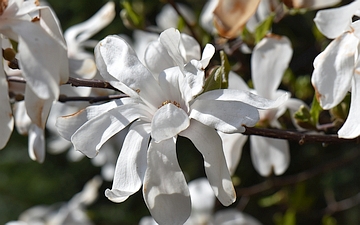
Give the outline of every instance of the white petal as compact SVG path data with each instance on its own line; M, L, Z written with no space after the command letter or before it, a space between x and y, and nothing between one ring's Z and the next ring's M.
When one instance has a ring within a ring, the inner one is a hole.
M36 160L40 163L44 162L45 156L45 145L44 130L40 128L36 125L32 124L29 129L28 144L29 155L32 160Z
M151 124L151 137L155 140L153 141L159 142L169 138L174 137L189 126L190 122L189 116L187 114L183 109L179 108L173 104L170 103L163 106L157 110L153 117Z
M84 124L75 132L71 138L71 142L72 142L76 150L80 151L86 155L91 158L96 156L97 153L103 144L110 138L114 135L119 132L132 122L137 119L141 118L147 120L151 117L144 105L134 104L126 104L128 105L123 105L116 108L112 109L105 113L101 114L101 115L90 120Z
M33 123L37 125L39 127L43 129L45 128L47 118L49 114L51 107L53 103L54 99L45 99L39 98L37 94L33 92L33 90L27 85L26 84L25 95L25 101L26 111L32 122Z
M150 135L150 128L149 124L141 124L139 125L131 126L127 135L125 139L117 161L115 171L113 183L111 190L107 189L104 194L112 201L115 202L121 202L125 201L128 197L138 191L142 185L143 179L147 165L147 152Z
M158 41L154 41L149 44L145 51L144 60L147 67L156 77L165 69L175 66L175 65L169 54L163 44Z
M215 204L215 196L213 191L210 185L208 180L205 178L199 178L189 182L188 186L190 192L192 207L192 211L189 219L186 221L185 225L206 224L207 220L208 222L212 216Z
M71 140L71 136L85 123L89 120L90 120L108 111L121 105L123 105L123 101L131 100L129 99L121 99L98 105L93 105L81 110L80 111L70 115L59 117L56 122L56 126L59 133L62 137L69 141Z
M188 187L184 176L178 163L176 153L175 138L171 138L158 143L151 141L148 151L148 167L145 174L143 188L143 193L146 204L153 218L160 224L183 224L189 216L191 211L191 204Z
M251 66L252 80L254 84L254 87L258 95L272 99L275 92L279 86L284 73L288 66L292 56L292 50L290 40L286 37L273 36L269 35L270 36L263 38L255 47L251 59Z
M211 44L206 44L206 45L203 51L202 57L200 61L202 65L202 69L205 69L208 65L211 59L215 53L215 47Z
M238 166L241 157L242 149L248 138L248 136L237 133L229 134L223 133L219 131L218 132L218 133L222 140L223 149L227 165L228 168L231 175L233 175L235 172Z
M31 120L26 112L25 101L18 101L20 102L15 102L13 106L13 113L15 120L15 125L18 132L22 135L27 135L31 124L32 124Z
M345 96L349 90L351 85L351 80L354 72L355 62L355 55L357 51L357 47L359 43L359 39L355 37L352 33L346 33L331 42L324 51L317 56L314 61L314 69L311 80L314 87L321 106L325 109L329 109L337 105Z
M255 126L259 119L259 115L258 110L254 107L238 101L229 101L207 100L195 100L191 106L190 118L192 118L206 125L214 128L222 132L227 133L231 133L244 132L245 130L244 126L248 126L250 127Z
M276 175L280 175L284 173L288 167L290 162L289 145L287 140L269 138L257 136L250 136L251 157L254 167L259 174L263 176L269 176L273 171Z
M354 138L360 135L360 125L359 127L360 121L359 113L360 109L360 76L358 70L356 70L356 73L352 81L351 102L349 113L345 122L341 128L338 132L338 136L341 138Z
M20 68L22 69L22 73L26 79L28 84L38 96L40 98L47 99L51 98L54 99L58 97L59 93L59 85L63 77L62 73L66 71L65 77L68 76L68 67L62 67L67 63L66 49L52 38L50 36L40 25L32 22L21 21L21 22L11 24L13 30L20 35L18 49L20 54L19 55Z
M356 1L344 6L336 8L318 11L314 20L315 23L319 30L327 37L331 39L335 38L339 36L344 32L349 30L352 18L355 13L360 7L360 1L356 0Z
M227 206L233 203L236 199L236 194L230 177L222 147L221 139L217 133L214 129L206 126L196 121L192 120L190 125L188 129L185 130L179 135L189 138L193 143L198 150L203 154L204 160L205 171L210 184L211 185L216 196L223 205Z
M180 45L179 48L185 62L189 62L193 59L200 60L201 53L200 51L200 47L197 41L191 36L184 33L181 33Z
M177 29L173 28L169 28L161 33L159 39L160 42L164 45L172 59L174 60L175 64L181 68L183 68L184 64L184 59L183 59L179 49L181 36L180 37L180 33Z
M67 42L69 55L76 54L78 53L80 47L82 42L87 40L106 26L113 20L116 14L115 9L115 2L108 2L95 14L89 19L84 22L75 25L71 27L64 32L64 36Z
M1 105L0 110L0 127L1 125L0 134L0 149L4 148L8 141L12 132L14 124L14 120L12 115L12 111L10 105L8 91L8 82L7 82L3 68L0 65L0 101ZM2 57L2 53L0 53L0 57Z
M287 93L286 93L275 100L270 100L254 94L250 92L246 91L237 90L231 89L216 89L218 90L214 90L206 92L197 97L197 100L213 100L236 101L240 101L247 104L255 107L259 109L267 109L276 108L285 103L285 101L291 96Z
M187 91L189 90L182 90L186 88L187 87L183 87L183 83L185 82L184 76L179 67L173 67L165 70L159 74L158 81L159 85L163 91L164 95L165 94L164 98L168 98L166 100L176 101L176 102L181 105L179 106L185 109L186 108L185 103L183 99L182 92Z
M245 91L249 91L250 89L241 76L232 71L229 72L228 85L228 89L235 89Z
M109 36L99 42L95 49L96 63L101 74L105 79L109 79L110 84L129 95L130 96L134 97L138 94L144 102L148 103L154 107L154 109L161 105L161 101L163 94L155 79L148 69L140 62L133 49L120 37L113 35L114 36Z

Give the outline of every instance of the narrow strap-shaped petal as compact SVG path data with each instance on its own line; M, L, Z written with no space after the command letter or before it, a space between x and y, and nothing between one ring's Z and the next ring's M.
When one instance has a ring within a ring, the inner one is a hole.
M259 119L259 115L258 110L254 107L245 103L237 101L229 101L207 100L195 100L191 106L190 117L206 125L225 133L231 133L244 132L245 130L244 126L248 126L250 127L255 126Z
M252 80L254 84L254 87L258 95L272 99L275 92L279 86L285 71L289 64L290 60L292 56L292 50L290 41L286 36L280 37L282 36L269 35L261 40L255 47L251 59L251 70Z
M40 163L44 162L45 156L45 143L44 130L40 128L36 125L32 124L29 129L28 134L28 149L30 158L39 162Z
M360 110L360 79L359 70L356 70L354 77L352 81L351 98L351 103L349 113L347 118L344 124L338 132L338 136L341 138L354 138L360 135L360 118L359 114Z
M65 38L69 47L75 47L79 43L87 40L106 26L114 19L116 14L115 9L115 3L111 1L108 2L98 11L90 18L84 22L73 26L66 30L64 33ZM70 50L75 50L74 48Z
M8 92L8 85L3 68L0 65L0 100L1 104L0 111L0 128L1 126L0 133L0 149L4 148L8 141L12 132L14 124L14 120L12 115L12 111L10 106L10 102ZM2 53L0 53L0 57L2 57ZM0 42L1 44L1 39Z
M107 140L130 124L133 121L140 118L147 120L152 117L151 116L146 109L144 105L136 104L126 104L128 105L123 105L116 108L112 109L105 113L87 122L83 125L75 132L71 138L71 142L72 142L76 150L80 151L86 155L91 158L96 156L97 153L101 147Z
M273 171L276 175L280 175L284 173L290 164L290 160L289 145L287 140L278 139L262 137L258 136L250 136L251 152L251 157L254 167L259 174L263 176L269 176Z
M132 99L128 98L124 99L121 99L98 105L93 105L81 110L80 111L70 115L64 116L57 118L56 124L57 130L62 137L69 141L71 140L71 137L76 131L78 129L85 123L89 120L90 120L108 111L121 105L123 105L123 101L128 101L126 100L132 101Z
M147 152L150 135L150 124L138 124L136 123L130 127L129 131L123 143L123 146L117 161L115 171L112 188L111 190L107 189L104 194L112 201L115 202L121 202L125 201L128 197L138 191L142 185L143 178L147 167Z
M188 129L185 130L179 135L189 138L193 143L198 150L203 156L204 160L205 171L210 184L216 196L223 205L227 206L233 203L236 199L236 195L230 176L223 151L221 140L218 134L214 129L204 125L194 120L191 120L191 124Z
M191 204L188 187L184 176L178 163L176 153L176 145L175 147L176 138L171 138L158 143L151 141L148 151L148 167L145 174L143 188L143 193L146 204L153 218L160 224L184 224L190 215L191 209Z
M59 88L62 78L61 73L64 71L68 71L68 67L62 67L67 59L66 49L52 38L39 24L25 21L11 22L11 29L20 36L18 45L20 66L22 69L22 73L26 79L28 86L32 88L33 92L37 94L39 98L46 99L57 99L59 94Z
M140 61L131 47L121 38L119 36L113 35L114 36L109 36L99 42L95 49L96 63L101 74L105 79L109 79L109 82L117 88L132 97L134 97L138 94L142 100L151 106L155 109L161 104L163 94L156 80L150 72Z
M196 60L200 60L201 54L201 52L200 47L197 41L191 36L184 33L181 33L180 45L179 48L182 55L185 61L185 62L189 62L194 59Z
M54 99L45 99L39 98L37 94L27 85L26 84L25 95L25 104L27 113L33 123L37 125L39 127L43 129L45 128L46 121L53 103Z
M173 28L169 28L161 33L159 39L160 43L162 43L165 47L166 48L168 53L171 57L176 65L183 69L185 61L184 60L181 54L179 49L181 36L179 31L177 29Z
M339 36L344 32L348 31L350 29L350 25L352 21L352 18L357 10L360 8L360 0L355 0L355 1L347 5L341 7L323 10L318 11L314 20L317 27L325 36L331 39L335 38Z
M171 103L170 103L163 106L157 110L152 119L151 128L151 137L155 140L153 141L159 142L169 138L174 137L183 130L189 126L190 122L189 116L187 114L184 110L178 107Z
M153 74L156 79L160 73L165 69L175 66L173 61L170 56L163 44L158 41L152 41L148 46L145 51L144 60L147 67Z
M223 148L224 153L227 165L228 168L231 175L233 175L235 172L239 163L241 157L242 151L242 149L248 138L248 136L238 133L228 134L218 131L219 136L221 137Z
M325 50L316 57L314 61L314 69L311 80L316 92L316 94L321 106L325 109L329 109L337 105L345 97L351 86L351 80L354 73L355 63L355 56L359 42L359 39L351 33L345 33L334 40L327 46Z
M267 109L276 108L285 103L285 101L291 96L287 93L285 93L275 100L271 100L254 94L250 92L232 89L216 89L218 90L214 90L206 92L202 94L195 99L200 100L211 100L234 101L240 101L247 104L259 109Z

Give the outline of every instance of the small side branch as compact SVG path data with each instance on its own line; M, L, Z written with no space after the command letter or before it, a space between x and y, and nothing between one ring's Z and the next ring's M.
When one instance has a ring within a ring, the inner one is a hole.
M85 87L102 88L109 89L117 91L119 91L119 90L115 88L109 83L105 81L100 80L88 79L75 78L69 77L69 79L66 83L72 85L70 86L81 87Z
M307 143L321 143L332 144L350 142L358 142L358 138L350 139L346 139L340 138L336 135L326 134L327 135L319 134L309 134L297 131L293 131L276 129L260 128L250 127L246 127L246 131L242 134L247 135L254 135L267 137L272 138L280 139L284 139L297 142L301 145Z

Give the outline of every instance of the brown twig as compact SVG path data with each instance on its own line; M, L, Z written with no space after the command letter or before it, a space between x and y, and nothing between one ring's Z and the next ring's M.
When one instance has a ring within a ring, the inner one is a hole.
M119 91L119 90L115 88L109 83L105 81L99 80L89 79L75 78L69 77L69 79L66 84L70 84L71 86L80 87L84 87L101 88L110 89L114 90Z
M281 139L285 139L291 141L295 141L302 145L306 143L321 143L332 144L348 142L357 142L359 138L350 139L346 139L340 138L336 135L332 135L328 134L325 135L321 134L309 134L297 131L284 130L276 129L258 128L252 127L246 127L246 131L242 134L247 135L254 135L267 137L272 138Z
M90 104L103 101L107 101L122 98L127 97L127 95L121 94L119 95L115 95L101 96L91 97L93 96L85 97L81 97L77 96L73 97L70 96L60 95L58 101L63 103L73 101L88 101Z

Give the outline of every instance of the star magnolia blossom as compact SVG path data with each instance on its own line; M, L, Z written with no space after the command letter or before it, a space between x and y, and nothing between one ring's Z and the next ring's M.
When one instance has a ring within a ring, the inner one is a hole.
M1 1L0 16L0 33L4 36L0 37L1 47L8 47L8 38L18 42L18 53L16 56L19 61L19 65L21 69L21 74L27 81L25 88L25 104L27 113L35 127L34 130L38 132L44 129L47 116L53 101L57 99L59 94L59 85L68 81L68 63L66 53L66 46L56 19L49 7L44 7L38 6L32 1L10 0L8 1ZM0 124L2 128L0 132L0 149L5 146L13 129L13 119L11 109L9 103L8 91L9 89L4 71L9 69L3 67L4 63L1 63L0 74L0 98L2 105L0 112ZM42 147L38 146L38 150L42 152ZM40 157L36 160L42 161L44 159ZM34 151L34 155L37 155L37 150ZM32 16L37 13L39 16Z
M344 124L338 132L338 136L342 138L354 138L360 135L360 118L358 114L360 110L360 78L357 74L360 72L359 55L360 21L351 22L354 15L359 16L358 11L360 8L360 1L358 0L346 5L338 8L323 10L318 12L314 20L319 30L328 38L336 38L326 47L327 48L314 59L314 70L312 76L312 83L315 89L318 100L323 109L331 109L341 102L347 93L351 90L351 102L349 114Z
M57 126L61 135L72 142L75 148L89 157L94 157L102 145L111 137L126 127L130 127L117 162L112 190L106 190L105 195L114 202L123 202L143 186L143 193L146 204L155 220L160 224L183 224L190 215L191 207L189 192L186 181L177 161L176 150L176 140L178 135L189 138L203 155L206 174L215 194L222 204L229 205L235 201L236 196L226 164L222 149L221 140L216 130L228 133L242 132L246 129L242 126L254 126L259 118L257 108L277 107L288 96L284 96L276 101L270 101L247 92L235 90L216 90L200 94L203 89L205 75L204 71L214 53L214 48L211 44L206 46L200 61L192 60L185 65L177 66L166 69L159 74L153 74L140 62L132 48L122 39L117 36L109 36L98 44L95 50L96 62L101 75L115 87L129 96L121 99L95 106L88 107L84 110L72 115L58 119ZM183 59L179 50L178 33L172 29L167 43L172 57L179 60Z
M252 79L256 94L271 99L276 99L285 92L282 90L278 90L281 80L292 56L292 51L291 44L288 38L274 35L268 35L257 44L254 49L251 60ZM280 175L284 173L288 167L290 162L289 146L287 140L269 138L258 136L250 136L251 159L256 170L261 176L269 176L273 171L275 175ZM229 169L232 173L236 170L241 154L240 150L248 137L240 134L220 134L223 140L224 148L225 153ZM305 105L302 101L290 98L285 101L285 103L278 108L260 111L260 124L265 125L269 125L277 128L281 128L278 118L288 110L293 114L301 105ZM229 88L235 88L243 90L249 90L242 80L233 80L229 79Z

